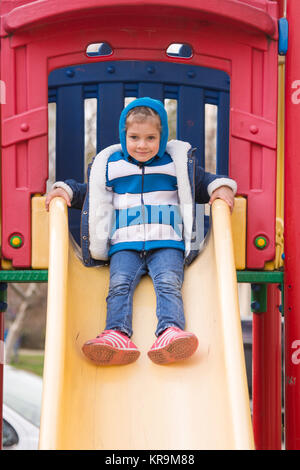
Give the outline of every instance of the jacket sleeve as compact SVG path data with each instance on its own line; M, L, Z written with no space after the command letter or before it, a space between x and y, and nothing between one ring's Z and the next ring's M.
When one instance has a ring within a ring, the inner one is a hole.
M82 209L83 204L87 189L87 183L79 183L76 181L72 179L67 179L69 180L55 182L51 189L60 188L61 188L65 190L68 194L70 198L71 202L71 207L78 209Z
M196 164L195 171L195 202L202 204L208 203L213 192L218 188L222 186L226 186L230 187L235 195L237 191L237 186L236 182L227 176L217 175L207 172L199 165Z

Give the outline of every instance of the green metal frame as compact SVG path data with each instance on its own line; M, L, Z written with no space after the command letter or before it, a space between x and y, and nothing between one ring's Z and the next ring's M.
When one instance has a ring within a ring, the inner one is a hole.
M237 281L240 283L253 283L257 284L262 283L275 283L282 284L284 279L284 271L237 271Z
M0 270L0 282L48 282L48 270ZM257 284L262 283L283 283L283 279L284 275L283 271L237 271L237 281L240 283L253 283Z
M18 282L22 283L31 282L48 282L48 270L0 270L0 282L12 282L16 283Z
M251 309L253 313L263 313L267 311L267 284L279 284L281 291L281 303L280 310L283 316L284 312L284 271L237 271L237 281L240 283L250 283L252 288L251 293Z

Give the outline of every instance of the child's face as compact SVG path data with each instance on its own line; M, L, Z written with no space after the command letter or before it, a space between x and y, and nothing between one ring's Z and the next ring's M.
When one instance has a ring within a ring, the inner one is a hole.
M128 154L135 159L140 162L145 162L149 160L157 154L159 149L160 143L160 132L156 123L154 119L150 118L143 122L134 122L129 124L127 129L126 136L126 143Z

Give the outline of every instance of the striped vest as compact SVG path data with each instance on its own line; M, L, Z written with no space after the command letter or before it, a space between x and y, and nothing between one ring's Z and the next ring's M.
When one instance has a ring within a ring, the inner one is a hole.
M113 198L114 218L110 238L109 256L118 251L128 249L142 251L166 247L186 250L183 238L183 225L179 207L177 181L175 165L169 154L165 153L161 158L157 156L144 163L139 163L131 157L126 158L121 152L115 152L108 158L106 178L106 189L113 192Z

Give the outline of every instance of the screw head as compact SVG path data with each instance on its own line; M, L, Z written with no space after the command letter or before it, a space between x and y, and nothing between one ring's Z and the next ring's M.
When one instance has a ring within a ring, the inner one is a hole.
M260 303L257 301L252 301L251 304L251 309L255 311L255 310L259 310L260 308Z
M111 65L107 67L107 72L111 74L115 73L115 67L112 65Z
M28 131L30 126L29 125L28 123L22 123L20 126L21 131L26 132Z
M255 125L251 125L250 128L250 132L253 134L257 134L259 132L259 128Z
M155 67L152 65L151 65L147 67L147 71L150 75L151 74L155 73Z
M188 77L191 78L195 78L196 74L193 70L191 70L187 72Z
M69 68L66 72L66 75L71 78L71 76L72 78L75 74L74 70L70 69Z

